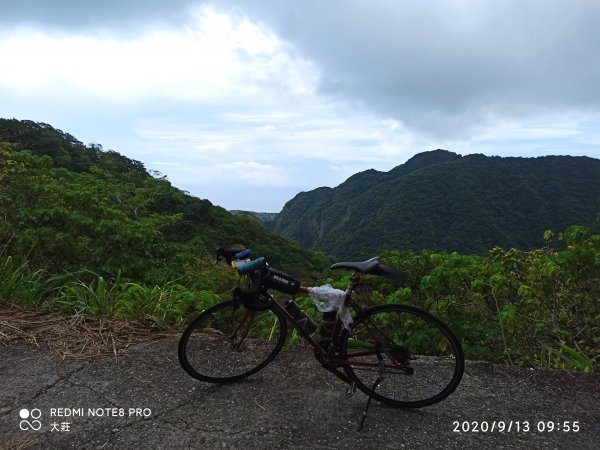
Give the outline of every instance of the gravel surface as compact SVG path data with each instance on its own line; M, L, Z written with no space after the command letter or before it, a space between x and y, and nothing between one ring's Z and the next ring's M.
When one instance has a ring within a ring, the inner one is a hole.
M285 348L272 364L248 380L228 385L212 385L192 379L179 367L175 337L135 345L129 349L127 356L62 360L53 358L45 349L19 342L0 348L0 448L18 449L35 448L69 449L74 448L162 448L235 449L270 448L343 449L386 448L499 448L598 449L600 443L599 376L496 366L485 363L468 362L463 380L456 392L443 402L418 410L402 410L373 402L364 429L356 431L367 398L360 392L349 398L345 396L345 384L318 365L308 347ZM503 433L498 430L500 420L506 425Z

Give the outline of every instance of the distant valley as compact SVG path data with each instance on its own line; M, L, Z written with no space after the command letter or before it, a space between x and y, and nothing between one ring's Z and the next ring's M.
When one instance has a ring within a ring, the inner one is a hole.
M272 229L275 220L279 213L262 212L258 212L238 210L229 210L230 213L236 215L244 214L248 214L257 218L266 229Z

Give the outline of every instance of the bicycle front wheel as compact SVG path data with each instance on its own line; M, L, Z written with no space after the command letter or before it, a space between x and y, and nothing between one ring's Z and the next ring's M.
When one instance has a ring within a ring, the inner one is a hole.
M406 305L388 304L365 309L356 319L349 333L346 329L341 338L341 358L348 361L344 368L349 377L353 379L359 389L378 401L398 407L413 408L428 406L444 399L453 392L460 383L464 370L464 356L459 341L447 325L426 311Z
M201 313L185 330L179 342L179 361L184 370L193 377L207 382L220 383L233 382L244 378L262 369L274 359L284 343L287 331L287 324L279 311L274 309L252 309L230 300L218 304Z

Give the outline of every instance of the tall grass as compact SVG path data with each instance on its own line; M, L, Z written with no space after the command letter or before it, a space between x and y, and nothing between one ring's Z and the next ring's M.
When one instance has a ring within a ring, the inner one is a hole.
M4 254L4 252L0 252L0 302L18 304L28 307L34 307L39 305L47 294L51 287L48 281L44 276L43 269L32 271L26 262L19 262L10 256Z
M45 306L50 309L69 314L82 314L94 316L105 316L114 315L115 311L114 305L116 296L118 289L118 283L111 283L106 281L102 276L89 271L82 271L84 272L67 274L65 283L58 287L54 295L46 301ZM91 279L89 282L83 280L86 278Z
M116 278L107 280L101 276L89 271L78 274L71 274L72 278L59 288L56 294L49 303L53 304L53 309L57 309L64 313L73 313L97 316L108 316L130 318L163 326L179 326L186 322L191 316L221 300L218 296L209 291L195 291L175 282L168 282L161 286L147 287L136 283L123 281L119 273Z
M0 259L0 303L8 303L31 308L41 308L69 315L76 314L95 316L106 316L132 319L137 321L162 327L180 327L200 311L209 307L222 299L211 291L191 289L176 282L168 282L161 286L148 287L124 280L119 272L115 278L106 278L89 270L59 275L48 276L41 270L32 270L26 262L17 262L10 256L1 254Z

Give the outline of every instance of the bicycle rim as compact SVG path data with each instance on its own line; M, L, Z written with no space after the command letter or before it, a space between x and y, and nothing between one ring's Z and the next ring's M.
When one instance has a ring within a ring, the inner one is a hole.
M234 305L234 301L225 301L210 308L199 315L185 330L179 342L179 360L184 370L193 377L208 382L223 383L237 381L259 371L274 359L284 343L287 330L287 325L280 312L274 309L258 310L249 309L240 304Z
M441 321L427 312L411 306L390 304L369 308L356 319L351 332L345 331L341 341L341 357L349 362L344 367L347 373L361 390L378 401L398 407L413 408L428 406L444 399L454 391L460 382L464 371L464 357L460 344L451 330ZM381 377L380 383L376 385L377 380Z

